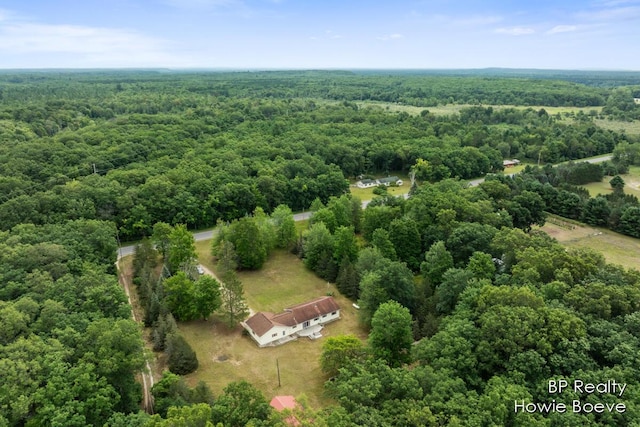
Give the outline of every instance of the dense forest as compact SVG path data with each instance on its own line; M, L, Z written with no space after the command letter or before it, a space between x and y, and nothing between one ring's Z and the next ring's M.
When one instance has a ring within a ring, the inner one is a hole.
M407 87L399 89L388 81L390 77L324 73L274 74L275 83L269 83L270 73L243 76L172 74L165 76L159 73L107 74L41 73L22 76L1 75L0 145L0 226L5 230L21 223L47 224L82 218L114 221L124 241L151 234L153 223L160 221L200 228L214 225L218 219L229 220L249 214L258 206L268 213L282 203L294 210L307 209L316 197L326 202L330 196L343 194L348 188L347 177L408 171L419 158L430 162L429 181L450 177L471 178L502 170L502 159L514 157L551 163L611 152L620 141L628 142L629 136L597 128L586 114L569 123L538 109L470 107L455 115L435 116L426 109L417 117L406 113L390 114L381 108L361 108L352 101L330 102L322 91L331 84L322 79L334 79L340 85L354 84L352 77L366 86L411 92ZM463 94L466 86L480 94L479 85L486 84L488 93L508 93L490 101L504 103L523 101L525 93L559 92L564 97L582 97L596 90L601 98L584 105L602 105L606 96L611 113L637 114L630 89L604 89L571 83L542 80L533 84L527 80L441 77L437 83ZM284 84L300 92L308 85L318 91L306 95L326 98L290 98ZM432 88L430 77L421 77L422 88ZM464 96L452 101L469 102ZM574 100L559 103L574 105ZM364 99L378 99L370 94Z
M295 415L302 424L336 426L633 425L638 418L640 273L605 263L603 256L589 250L567 250L532 227L545 223L545 210L638 237L640 209L637 199L624 195L624 183L612 178L613 195L591 199L577 185L615 175L640 162L638 137L599 128L593 118L631 121L640 119L640 77L633 73L552 72L493 70L470 72L376 71L221 72L117 71L0 73L0 310L0 426L284 425L286 419L271 411L263 395L249 382L233 382L215 399L204 383L190 390L178 374L191 372L198 366L175 327L177 322L203 317L224 309L231 325L246 313L235 269L259 269L273 248L291 249L314 271L359 305L362 325L370 332L367 344L348 336L327 339L321 361L334 407L319 411L310 408ZM154 389L157 415L140 413L141 389L134 377L144 366L141 335L116 276L116 242L142 238L133 266L154 349L166 351L176 361ZM214 246L228 287L234 286L239 298L232 305L217 281L198 276L195 270L193 240L187 229L210 227L219 222L221 232ZM408 200L381 194L362 211L360 201L348 195L350 179L411 172L418 179ZM629 385L623 394L578 392L550 395L549 380L603 383L612 380ZM514 401L536 404L579 403L580 411L514 411ZM513 178L499 174L508 157L541 164ZM291 211L313 210L308 230L296 238ZM550 164L613 152L613 160L605 165ZM549 113L541 106L594 107L570 116ZM465 104L457 113L433 114L428 108L450 104ZM419 107L421 113L392 112L379 102ZM488 175L484 183L469 189L464 180ZM593 404L609 404L616 408L594 412Z

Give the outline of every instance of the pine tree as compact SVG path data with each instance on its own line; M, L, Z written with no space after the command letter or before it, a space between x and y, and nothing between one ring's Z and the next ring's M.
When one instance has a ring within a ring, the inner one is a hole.
M243 320L249 315L249 310L244 297L244 292L242 284L235 273L235 271L230 271L223 277L224 285L222 293L222 309L224 312L226 319L227 326L231 328L235 327L239 321Z
M355 267L348 257L346 255L342 260L336 280L336 285L339 291L344 295L353 300L358 299L358 276Z
M169 370L174 373L180 375L185 375L195 371L198 367L198 361L195 353L191 347L183 337L176 333L167 336L166 352Z

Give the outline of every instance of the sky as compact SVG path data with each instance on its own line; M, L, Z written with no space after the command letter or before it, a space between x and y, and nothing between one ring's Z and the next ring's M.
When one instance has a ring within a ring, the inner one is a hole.
M640 0L389 0L0 0L0 68L171 68L292 69L442 69L502 67L513 68L612 70L640 70Z

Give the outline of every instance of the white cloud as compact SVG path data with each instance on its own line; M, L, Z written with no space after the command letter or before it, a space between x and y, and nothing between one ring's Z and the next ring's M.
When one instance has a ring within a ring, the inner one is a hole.
M476 15L472 16L454 19L452 21L453 24L463 26L471 26L473 27L478 26L483 26L495 24L502 21L503 19L502 17L495 15Z
M579 28L578 27L574 25L557 25L545 33L548 34L553 34L571 32L575 31Z
M456 15L456 16L438 13L424 14L412 10L408 16L409 19L420 20L426 23L446 26L471 27L483 27L489 25L497 24L499 22L503 21L503 17L495 14L483 14L463 16Z
M378 37L376 38L379 40L387 41L390 40L398 40L403 38L405 37L401 34L395 33L394 34L386 35Z
M21 56L28 55L33 58L41 58L43 65L34 64L34 66L45 66L44 61L51 60L52 55L66 55L78 66L88 67L97 66L135 67L142 66L188 66L190 61L170 53L171 43L165 40L151 37L136 31L126 29L69 25L56 25L19 21L4 21L0 27L0 56Z
M6 21L12 18L14 15L12 12L5 9L0 8L0 22Z
M535 33L535 29L528 27L511 27L507 28L499 28L494 31L499 34L504 34L514 36L518 36L527 35Z

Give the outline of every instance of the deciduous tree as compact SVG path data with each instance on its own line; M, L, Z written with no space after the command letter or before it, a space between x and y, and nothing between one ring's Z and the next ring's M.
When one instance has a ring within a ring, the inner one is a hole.
M395 301L390 301L380 305L373 316L371 323L372 328L369 337L369 344L375 356L386 361L391 366L399 366L411 360L411 346L413 342L412 327L412 318L409 310Z

